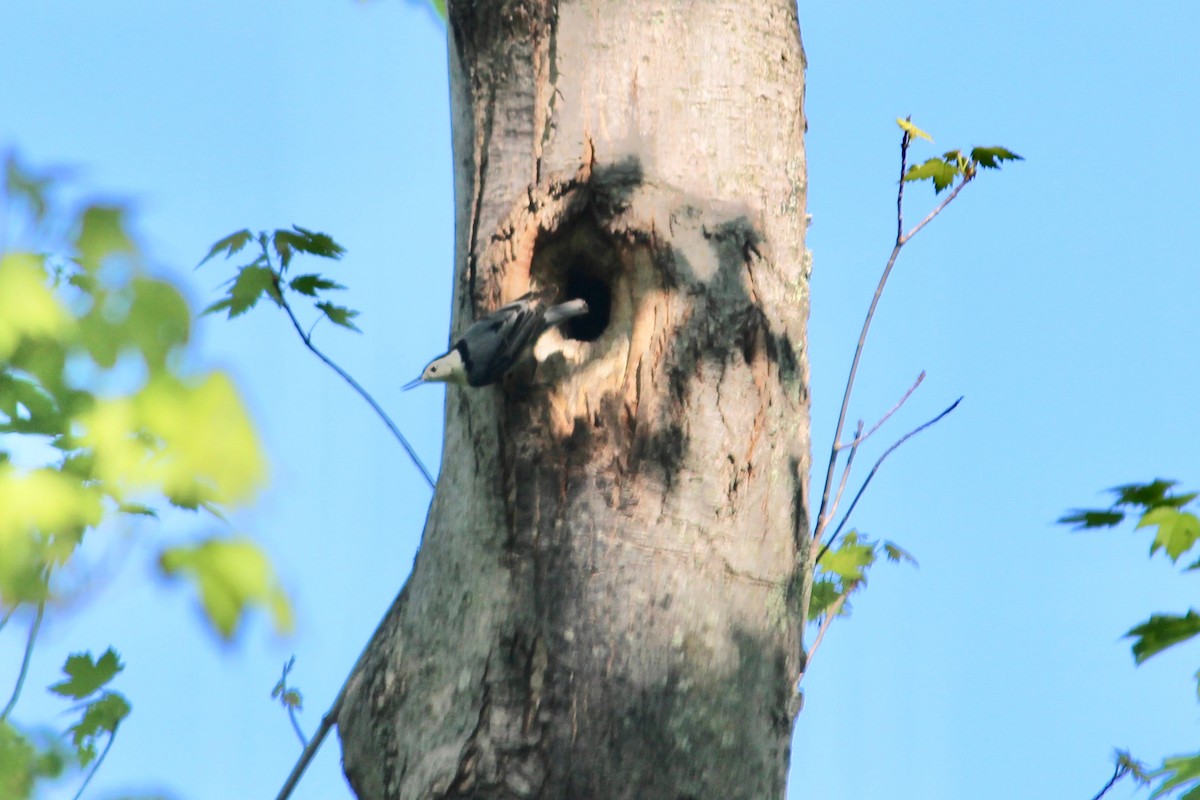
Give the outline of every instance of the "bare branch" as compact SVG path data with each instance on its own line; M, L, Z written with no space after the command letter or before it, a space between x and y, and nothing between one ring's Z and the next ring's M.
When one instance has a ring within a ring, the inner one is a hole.
M805 658L804 669L797 678L794 689L798 690L800 684L810 667L813 659L824 638L826 632L834 618L838 616L853 586L845 591L831 604L822 621L815 639Z
M829 508L830 495L839 452L843 447L840 442L845 423L856 374L872 320L885 286L902 248L908 239L928 223L959 192L966 181L954 190L948 198L925 220L906 236L903 233L903 197L908 148L911 141L910 135L906 129L902 134L901 149L901 171L897 197L897 238L877 286L862 327L845 387L844 394L835 430L813 537L814 541L820 541L833 513Z
M923 368L916 380L908 389L896 404L871 427L870 431L863 433L863 420L858 420L858 426L854 431L854 438L846 444L838 446L838 450L844 450L850 446L850 456L846 460L846 466L841 472L841 480L838 484L838 490L824 515L827 521L818 528L818 533L814 534L814 541L820 541L820 535L828 526L828 522L838 511L838 507L841 503L841 496L846 490L846 483L850 478L851 469L854 463L854 453L858 453L858 446L871 438L871 434L876 432L907 400L925 378L925 372Z
M44 616L45 604L45 598L39 601L36 614L29 631L17 679L12 693L0 716L0 722L6 720L14 709L19 698L28 674L33 648Z
M874 465L855 496L845 514L833 533L824 544L817 556L816 563L823 557L842 530L864 492L886 458L910 438L930 427L952 412L962 402L962 396L935 417L910 431L890 446L879 458Z
M333 370L371 406L406 452L431 488L435 488L435 480L410 443L387 414L367 391L350 375L315 346L312 341L311 332L305 332L287 301L279 291L280 306L284 309L305 346L324 363Z
M94 776L101 766L113 744L115 738L116 728L109 733L109 737L104 748L92 766L86 777L74 796L72 800L80 800L85 790Z
M830 518L835 514L842 497L850 475L859 444L866 438L863 434L863 423L860 419L857 425L855 433L855 438L851 444L850 452L843 470L842 476L836 493L829 507L827 514Z
M915 381L896 404L885 414L881 417L871 429L851 442L850 446L861 444L880 428L892 415L897 412L915 391L923 381L927 373L923 370L918 376Z
M347 680L331 708L323 717L318 728L312 737L307 743L300 757L296 763L277 796L277 800L287 800L295 788L307 767L318 750L332 727L342 704L348 680Z
M321 746L325 738L335 723L345 700L349 685L357 673L368 651L371 639L363 649L339 690L338 694L328 710L322 718L317 729L307 742L301 754L277 795L276 800L288 800L306 769ZM372 635L372 640L384 623L381 619Z
M958 195L972 179L974 175L968 174L963 179L938 206L933 209L926 217L911 230L898 239L897 247L900 247L912 238L948 206Z
M897 225L896 246L903 245L903 198L905 183L905 175L907 171L907 152L912 138L908 131L904 130L901 143L900 176L897 198ZM911 123L911 114L905 119Z
M1091 800L1099 800L1122 778L1129 772L1129 767L1118 761L1115 766L1113 774L1105 785Z
M816 530L813 535L814 540L820 540L832 514L827 510L839 451L842 432L844 428L857 371L871 322L888 279L904 242L897 242L892 251L877 286L862 327L846 383L828 464L821 501L817 516Z

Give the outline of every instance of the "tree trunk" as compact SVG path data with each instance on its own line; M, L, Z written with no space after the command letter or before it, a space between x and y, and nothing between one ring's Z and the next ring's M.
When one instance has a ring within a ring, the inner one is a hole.
M442 470L414 569L354 677L338 720L346 774L359 798L778 798L784 795L810 562L805 484L809 466L803 85L803 59L794 1L672 0L450 0L449 25L457 216L455 329L535 287L587 299L593 312L542 339L539 365L493 388L448 388Z

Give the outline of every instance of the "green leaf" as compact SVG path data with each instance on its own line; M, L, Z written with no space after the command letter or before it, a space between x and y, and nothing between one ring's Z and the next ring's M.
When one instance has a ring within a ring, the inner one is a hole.
M943 159L949 164L953 165L958 172L962 173L969 167L969 161L963 154L961 150L956 150L947 151L943 155Z
M905 182L912 182L929 179L933 181L935 192L939 193L952 184L957 177L961 174L961 170L944 159L935 157L928 160L922 164L911 166L903 178Z
M210 538L197 545L165 549L160 556L160 566L167 576L183 575L196 584L206 617L221 637L227 639L232 637L249 607L258 605L271 613L276 630L281 633L289 632L293 624L291 608L264 553L255 543L245 538L225 539Z
M345 249L326 234L308 230L299 226L293 225L293 230L299 234L299 238L294 244L295 248L299 251L330 259L339 259L346 253Z
M1190 608L1185 616L1169 615L1152 615L1150 619L1130 630L1124 637L1135 639L1132 649L1136 664L1140 664L1149 658L1200 633L1200 615Z
M1180 555L1192 548L1200 536L1200 518L1193 514L1165 506L1159 506L1145 513L1135 528L1157 526L1158 530L1150 549L1151 555L1162 547L1172 562L1177 561Z
M932 137L912 123L910 119L902 119L897 116L896 121L899 127L908 134L910 138L922 138L933 143Z
M48 208L47 194L54 181L48 176L36 175L18 163L15 153L10 152L6 160L4 194L23 199L29 208L35 222L40 223L45 216Z
M268 293L274 298L278 296L275 288L275 273L270 268L251 264L241 268L229 292L230 301L228 318L232 319L244 313L255 306L264 293Z
M824 615L842 593L840 586L829 578L818 578L813 584L808 613L808 621L813 621Z
M295 278L289 283L290 288L304 295L315 297L319 291L330 290L342 290L347 287L325 278L318 274L305 274Z
M32 796L35 785L39 780L57 778L62 774L66 761L65 754L57 735L46 731L40 735L19 730L5 721L0 721L0 796L8 800L23 800Z
M145 516L157 519L158 517L157 511L152 507L143 504L135 503L122 502L118 504L118 511L128 514L141 516Z
M998 169L1004 161L1024 160L1022 157L1005 148L997 146L990 147L977 147L972 149L970 159L985 168Z
M182 294L174 285L162 280L138 277L131 284L132 299L124 326L124 332L130 342L140 350L149 369L155 371L165 368L167 358L171 352L187 343L190 332L191 312Z
M1141 506L1148 509L1161 504L1167 499L1167 492L1178 482L1167 480L1157 479L1147 484L1131 484L1114 487L1108 491L1117 495L1114 506L1129 505Z
M121 207L93 205L87 208L83 214L81 228L76 242L79 253L79 264L91 273L97 270L105 260L114 255L136 255L137 249L124 227L124 211Z
M1156 773L1156 777L1165 777L1164 781L1149 795L1152 800L1180 787L1200 781L1200 753L1190 755L1180 756L1164 759L1162 768ZM1192 789L1184 797L1195 794L1196 789Z
M96 739L103 735L114 735L119 725L131 712L131 706L124 696L116 692L106 691L96 700L87 705L79 722L69 728L68 732L72 734L72 742L76 746L80 765L86 767L96 756Z
M295 252L307 253L325 258L338 259L345 253L345 249L326 234L315 232L293 225L293 230L277 229L272 236L273 246L280 259L283 271L287 269Z
M209 252L196 267L201 266L220 252L224 251L227 259L245 247L253 238L253 234L247 229L243 229L223 238L213 245Z
M1106 511L1098 510L1078 510L1059 518L1056 522L1060 524L1070 524L1075 525L1077 530L1082 529L1113 527L1121 523L1125 517L1124 512L1110 510Z
M239 503L252 497L264 479L265 463L248 416L231 381L221 373L213 373L184 382L164 375L152 380L131 396L99 399L87 413L78 415L79 441L95 453L95 475L114 491L135 492L147 489L162 492L171 501ZM0 503L0 521L5 515Z
M328 302L321 302L314 305L332 322L340 326L359 332L360 330L351 320L359 315L358 311L339 306L334 305Z
M230 297L226 297L211 304L201 312L201 316L203 316L232 308L232 300Z
M0 361L9 359L24 340L35 338L41 340L68 334L75 323L48 285L49 279L42 259L30 253L9 253L0 255Z
M915 566L920 566L913 555L892 542L884 541L880 547L889 561L897 563L903 562L911 564Z
M838 576L847 588L864 580L866 571L874 562L876 557L873 543L860 543L857 535L852 532L845 536L836 549L832 549L825 554L820 563L821 570Z
M67 680L62 681L49 687L50 691L62 696L79 699L89 696L111 681L124 667L115 651L109 647L98 661L93 661L90 652L70 655L62 669L69 676Z
M6 372L0 372L0 413L8 419L0 422L0 432L11 432L52 435L61 433L66 429L67 421L55 402L55 398L36 382L12 375Z

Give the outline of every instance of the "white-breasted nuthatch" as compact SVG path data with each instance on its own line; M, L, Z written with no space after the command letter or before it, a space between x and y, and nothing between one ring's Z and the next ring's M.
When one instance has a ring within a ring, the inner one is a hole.
M449 351L431 361L424 369L421 376L404 386L405 391L425 382L450 382L477 387L496 383L529 353L536 342L547 330L568 320L589 313L586 301L579 299L548 307L537 293L529 293L487 315L471 325Z

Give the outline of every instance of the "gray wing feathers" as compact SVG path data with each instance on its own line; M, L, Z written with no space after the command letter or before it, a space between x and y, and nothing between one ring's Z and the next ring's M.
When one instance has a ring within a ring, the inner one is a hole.
M536 298L527 295L499 309L468 328L457 346L462 353L470 386L482 386L495 382L513 367L547 328L588 312L585 300L577 299L546 309L538 303Z

